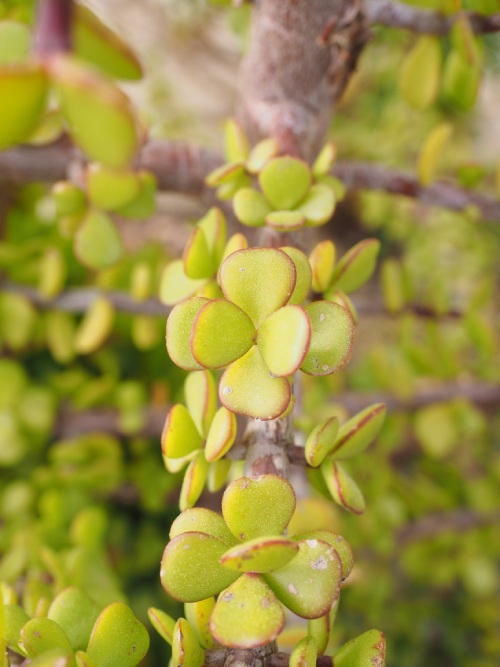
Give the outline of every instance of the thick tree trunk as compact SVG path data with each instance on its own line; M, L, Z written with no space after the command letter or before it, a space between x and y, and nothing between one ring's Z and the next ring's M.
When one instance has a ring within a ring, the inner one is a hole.
M335 104L340 97L356 65L358 57L368 38L368 32L360 0L263 0L255 7L250 48L241 68L239 90L240 96L239 115L253 142L268 136L278 138L283 152L300 156L311 161L324 141Z

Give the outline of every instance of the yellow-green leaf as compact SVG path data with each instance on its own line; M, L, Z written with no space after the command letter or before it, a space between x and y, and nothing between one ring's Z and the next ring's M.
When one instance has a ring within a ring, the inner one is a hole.
M273 375L279 377L284 377L292 375L300 368L308 351L311 338L311 324L308 314L300 305L289 305L281 308L268 317L259 328L257 342L258 348L268 368Z
M312 334L308 352L301 368L304 372L313 375L328 375L340 369L349 360L353 339L353 322L348 312L336 303L325 301L319 301L309 304L306 308L312 327Z

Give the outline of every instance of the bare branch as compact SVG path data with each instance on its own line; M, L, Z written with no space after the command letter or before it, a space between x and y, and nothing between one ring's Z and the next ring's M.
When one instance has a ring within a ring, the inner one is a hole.
M423 203L458 211L462 211L472 206L479 210L484 220L500 222L500 202L494 198L485 194L464 189L444 183L436 183L428 187L421 186L416 176L400 171L391 169L375 164L352 162L339 162L334 167L333 174L345 184L348 190L366 189L371 190L379 190L394 194L402 195L416 199Z
M73 0L39 0L37 9L35 33L34 46L35 52L39 55L45 56L51 54L66 52L70 51L72 46L72 29L73 7Z
M466 16L474 33L479 34L494 33L500 31L500 13L488 15L483 15L473 12L463 12L447 15L435 11L425 10L391 0L365 0L365 10L370 24L379 24L391 27L407 29L413 32L443 36L449 33L457 19L461 16Z
M480 513L466 509L460 509L452 511L427 516L408 524L398 531L397 536L397 540L400 545L422 540L431 539L446 532L453 532L458 534L466 530L471 530L488 525L496 524L500 522L500 512Z
M378 190L410 197L429 205L460 211L472 206L479 210L484 220L500 222L500 201L486 194L465 189L441 182L427 187L422 187L414 175L375 164L356 162L341 161L334 166L333 174L345 184L348 190ZM152 141L144 146L137 161L137 167L151 170L157 176L159 189L198 196L207 193L204 181L207 174L223 162L221 156L214 152L182 142ZM66 178L68 163L81 158L80 153L65 140L41 147L22 146L0 153L0 180L14 184L21 184L35 180L51 182Z
M340 97L356 65L358 57L368 38L361 0L261 0L253 12L252 35L250 47L241 67L240 78L240 116L253 141L269 136L277 138L283 152L299 155L307 159L314 157L324 140L335 103Z
M415 391L413 397L404 400L388 392L346 392L332 400L341 405L351 414L355 413L374 403L384 402L389 411L412 410L441 401L449 401L460 398L468 400L483 408L496 408L500 403L500 384L486 383L475 381L455 382L426 385ZM69 408L63 408L58 415L55 431L58 437L67 437L85 432L102 431L118 435L128 435L120 429L117 411L110 409L94 409L80 412ZM160 437L168 409L164 408L153 407L146 410L145 424L140 434L150 437ZM288 449L291 461L298 464L304 463L302 447L290 445L290 437L283 432L280 436L275 438L276 442L289 444Z
M117 311L138 315L145 315L167 317L171 311L171 306L164 305L159 299L151 298L139 301L130 296L127 292L102 290L98 288L69 288L52 299L45 299L36 288L14 283L0 282L0 289L4 291L14 293L24 297L39 308L58 310L75 313L84 313L98 297L103 296L111 302ZM361 300L354 297L354 303L359 314L363 316L388 317L397 317L402 314L411 313L418 317L429 319L457 319L463 317L463 313L455 309L442 313L438 313L425 305L415 304L408 304L401 311L395 312L387 311L382 301L367 298Z

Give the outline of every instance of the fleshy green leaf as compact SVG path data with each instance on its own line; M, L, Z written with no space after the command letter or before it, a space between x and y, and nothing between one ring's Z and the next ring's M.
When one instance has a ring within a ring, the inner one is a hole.
M204 305L208 303L208 299L201 297L192 297L174 307L167 320L166 337L167 350L170 357L174 363L184 369L189 371L202 370L202 368L194 358L191 351L190 344L190 339L193 323L198 313Z
M28 56L31 44L31 36L30 31L26 25L18 21L6 19L0 21L0 66L10 65L23 60Z
M306 307L312 326L312 334L309 349L301 369L305 372L312 375L327 375L340 369L349 360L353 339L353 322L348 312L336 303L325 301L318 301L310 304Z
M73 657L70 651L61 648L56 648L46 651L29 662L30 667L69 667L73 662ZM88 667L92 667L90 664Z
M290 404L291 396L291 388L287 379L272 376L256 346L252 346L248 352L241 358L232 363L225 371L221 378L219 386L219 398L222 404L230 411L250 417L266 420L274 419L282 414Z
M139 190L137 195L132 201L116 210L116 213L124 217L132 219L143 219L152 215L156 209L156 196L157 184L155 176L147 171L143 170L136 173L139 184Z
M222 406L216 413L207 437L205 448L205 456L208 462L215 462L221 458L228 452L235 440L237 429L237 424L235 415Z
M249 153L249 144L244 130L240 123L235 119L231 118L225 122L224 131L224 153L225 157L228 162L234 162L245 161Z
M265 580L282 603L299 616L306 618L315 618L326 615L339 594L341 578L341 561L336 551L328 544L316 538L298 542L299 552L287 565L264 576Z
M380 247L380 242L375 239L367 239L357 244L348 251L341 259L335 268L332 278L332 283L335 287L348 293L357 290L369 280L376 266L376 262Z
M70 653L73 651L69 640L63 629L54 621L43 617L30 619L23 627L21 631L21 639L23 646L29 657L33 658L42 654L52 649L61 649Z
M237 218L241 223L251 227L258 227L264 225L268 215L272 210L265 198L261 193L253 188L241 188L236 194L233 201L234 212Z
M228 528L226 523L221 515L211 510L204 508L191 508L181 513L173 522L170 529L170 540L183 533L190 532L195 532L204 533L215 538L225 544L225 551L228 546L232 546L236 544L237 540Z
M200 280L192 280L185 274L183 260L175 260L167 265L163 272L161 279L159 294L160 301L167 305L174 305L192 296L206 283L206 279Z
M233 253L227 257L220 269L220 284L226 298L236 304L252 319L253 323L257 327L273 312L287 303L295 287L296 281L296 272L294 263L287 254L280 250L273 248L250 248Z
M335 502L346 509L356 514L362 514L366 507L363 495L356 483L339 463L327 458L323 463L321 467L321 471L330 493Z
M255 333L255 328L247 314L236 305L223 299L216 299L208 302L199 310L193 324L191 334L190 347L193 357L200 365L211 368L222 368L244 355L253 345Z
M270 588L259 575L246 573L242 575L228 588L220 595L211 616L210 625L211 632L217 641L225 646L245 648L252 648L265 645L273 641L281 631L285 622L285 618L283 610Z
M140 186L137 176L133 171L115 169L99 164L93 164L88 167L86 174L87 190L90 200L96 207L108 210L116 210L128 204L138 195Z
M292 209L303 199L310 187L312 178L310 170L308 166L305 162L289 156L285 156L276 158L270 161L259 174L259 182L265 196L275 209L282 210L287 210Z
M326 184L319 183L311 186L306 196L299 206L296 210L302 214L306 219L309 226L319 226L324 224L330 220L334 213L336 204L335 197L333 190Z
M176 623L176 621L166 613L159 609L152 607L148 609L148 615L150 622L163 639L171 645L172 643L173 633Z
M215 493L223 488L226 484L233 463L227 458L222 458L210 463L209 466L207 481L207 488L210 493Z
M205 234L199 227L195 227L192 232L185 245L183 253L183 263L185 274L192 280L208 279L212 276L216 268L213 256L209 249Z
M305 216L299 211L278 210L280 211L273 211L266 216L266 224L275 229L284 232L298 229L304 226L306 222Z
M205 235L208 248L213 258L214 266L218 267L221 262L225 247L226 237L226 221L223 213L218 207L212 207L202 219L197 222L197 227L201 229Z
M53 79L56 91L60 100L61 110L70 127L71 133L76 142L89 157L111 167L124 167L131 163L138 146L138 135L135 121L129 100L123 92L110 81L67 56L57 56L50 59L49 72Z
M103 297L99 297L94 301L85 314L83 319L80 324L74 339L74 349L79 354L89 354L93 352L101 346L110 334L112 330L115 314L114 308L110 301Z
M207 534L196 532L185 532L173 538L168 544L163 554L160 574L161 582L167 593L177 600L185 602L194 602L208 598L226 588L240 575L220 565L219 559L227 549L227 544ZM200 577L195 573L204 573Z
M217 408L217 388L212 373L206 370L190 373L187 377L184 386L184 391L187 408L199 432L202 436L206 437L208 433Z
M295 506L295 494L289 482L275 475L265 475L251 478L243 477L235 481L227 487L222 500L222 508L223 516L232 534L242 541L272 535L281 535L284 531L293 514Z
M321 150L313 164L312 171L315 177L325 176L330 172L335 162L337 151L333 142L328 142Z
M334 268L336 251L333 242L329 240L324 240L316 245L309 257L312 273L312 286L315 291L320 293L325 291L328 287L332 278Z
M248 241L244 235L239 233L236 233L230 237L224 249L222 260L223 261L231 254L239 250L248 249Z
M434 179L439 166L441 156L445 147L449 140L452 133L452 126L448 123L442 123L431 131L425 141L420 153L418 160L417 171L420 184L424 186L429 186Z
M243 162L235 162L222 165L209 173L205 179L205 182L208 187L215 187L236 182L245 174L245 168Z
M386 649L386 644L384 634L377 630L369 630L356 638L343 645L337 652L334 657L335 667L384 667L385 663Z
M336 459L344 459L349 458L358 454L365 450L379 434L385 420L386 410L384 404L378 403L365 409L353 417L341 427L336 440L335 445L330 454L331 458Z
M57 595L50 607L48 613L48 618L56 622L65 632L74 650L86 650L92 630L92 629L101 611L101 607L91 600L85 592L76 588L67 588Z
M183 483L180 492L179 507L181 511L191 508L195 505L201 494L205 485L208 473L208 463L204 455L203 451L199 451L193 458L189 464L184 475Z
M289 663L289 667L310 667L315 665L318 654L318 649L315 637L307 636L296 645L290 655Z
M331 532L327 530L315 530L293 536L294 540L302 541L310 539L317 539L327 543L328 544L333 547L340 557L342 566L342 580L345 580L351 572L354 564L354 555L350 544L340 535Z
M161 445L163 454L170 458L181 458L202 447L203 441L188 410L181 404L177 404L172 407L167 415L161 438Z
M3 620L2 637L4 640L6 645L14 650L18 649L18 644L22 627L30 620L29 617L21 606L16 604L5 604L3 609L4 615Z
M42 114L46 100L48 84L46 72L38 65L29 63L20 65L9 66L0 70L0 98L2 102L0 106L0 151L25 140L35 128Z
M263 322L259 329L257 342L259 350L268 368L274 376L283 377L289 376L296 372L302 364L308 351L311 338L311 324L307 312L299 305L289 305L283 307L272 314Z
M307 625L308 636L315 639L317 648L318 655L323 655L328 645L330 634L331 625L330 622L330 613L315 619L309 619Z
M91 210L83 220L75 235L74 246L75 253L81 262L92 269L102 269L115 264L123 255L123 243L115 226L109 217L101 211Z
M272 138L267 138L257 143L252 149L246 162L247 171L253 174L258 174L270 160L278 154L279 150L279 145L276 139Z
M172 644L172 663L178 667L201 667L204 662L204 652L200 646L196 634L186 619L179 618L174 628Z
M273 536L259 537L237 545L233 547L224 553L220 560L221 564L230 569L242 572L247 572L262 573L269 572L282 567L294 558L299 548L296 542L282 536Z
M422 110L430 106L438 94L441 70L441 40L434 36L424 35L419 38L403 62L400 71L399 85L401 96L414 108Z
M101 667L134 667L143 659L149 647L149 635L144 626L134 615L128 606L120 602L115 602L106 607L101 613L94 626L87 649L88 656Z
M291 304L301 305L307 297L312 284L312 271L307 257L300 249L290 246L279 248L286 253L292 260L295 266L296 272L296 282L294 290L287 304L293 305Z
M307 463L313 467L318 467L329 453L334 449L339 429L339 422L338 417L334 416L326 420L313 429L306 442L304 455Z
M184 607L186 618L196 634L198 640L203 648L212 648L215 643L210 631L209 623L211 614L215 604L215 600L212 596L207 599L191 603L185 603Z
M119 79L128 79L134 81L142 77L142 68L140 63L131 48L103 23L96 16L89 8L77 3L74 10L73 33L73 41L75 54L81 58L95 65L108 74Z

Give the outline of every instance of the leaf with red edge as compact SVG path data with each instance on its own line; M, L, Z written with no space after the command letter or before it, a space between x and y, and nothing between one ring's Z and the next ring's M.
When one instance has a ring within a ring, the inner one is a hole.
M366 507L363 495L356 483L341 464L327 458L323 463L321 467L321 472L332 497L335 502L349 511L358 514L362 514Z
M217 601L210 620L210 629L216 641L225 646L243 648L253 648L266 645L275 640L283 628L285 621L285 616L282 608L272 591L259 575L247 573L242 575L228 588L222 592Z
M190 338L190 348L194 359L201 365L213 369L222 368L244 355L253 345L255 333L255 328L247 314L236 305L224 299L217 299L208 302L199 310L193 323Z
M301 366L307 353L311 338L311 325L308 314L300 305L287 305L271 314L261 325L258 332L257 346L268 368L274 376L283 377L293 375Z
M281 415L289 406L291 398L291 388L287 379L272 376L255 344L245 355L231 364L225 371L220 381L219 388L219 398L222 404L230 411L250 417L266 420L274 419Z
M203 306L210 301L202 297L193 297L183 302L178 304L174 307L167 320L166 333L166 340L167 350L170 357L175 364L184 369L189 371L202 370L203 367L193 358L190 346L190 340L191 332L195 318Z
M227 257L221 267L219 277L220 284L225 297L241 308L251 319L257 328L271 313L287 303L294 290L296 281L296 272L294 263L287 254L277 248L248 248L234 253Z
M223 457L229 450L234 442L237 430L237 424L235 415L224 407L221 407L216 413L207 437L205 448L205 456L208 462L212 462L216 461Z
M306 307L312 326L312 335L308 353L301 367L302 371L315 376L328 375L338 370L348 361L353 343L354 327L349 313L339 305L328 301L318 301L310 304Z
M186 408L181 404L176 404L169 410L162 433L161 441L162 453L169 458L181 458L200 448L203 444L203 440L196 427L191 416Z

